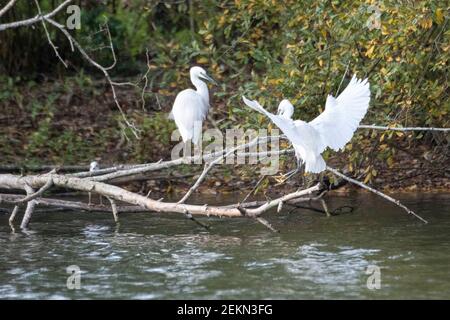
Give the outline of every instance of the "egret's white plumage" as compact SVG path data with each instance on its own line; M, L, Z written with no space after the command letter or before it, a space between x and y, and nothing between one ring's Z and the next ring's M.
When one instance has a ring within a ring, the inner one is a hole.
M206 71L203 68L195 66L190 69L190 79L196 90L190 89L185 89L177 94L172 110L169 117L174 120L178 128L184 142L186 142L190 139L194 144L198 144L201 134L203 120L206 118L210 106L209 101L209 94L207 84L201 79L216 83L213 79L207 75Z
M89 172L93 172L99 170L100 168L99 163L96 161L92 161L90 164ZM91 203L92 196L91 192L88 192L88 205L91 205L92 201ZM99 196L100 202L102 205L102 199L101 195Z
M90 163L90 167L89 171L92 172L98 170L99 170L99 165L97 161L93 161Z
M360 122L365 115L369 106L370 96L370 89L367 79L360 80L353 76L350 82L343 92L336 98L328 94L324 112L310 122L306 122L301 120L292 120L294 108L288 100L283 100L278 107L278 116L267 111L256 101L252 101L243 97L245 104L253 109L266 115L278 126L292 143L294 148L297 159L305 164L305 172L318 173L326 169L326 165L321 153L328 147L336 151L343 149L352 137Z

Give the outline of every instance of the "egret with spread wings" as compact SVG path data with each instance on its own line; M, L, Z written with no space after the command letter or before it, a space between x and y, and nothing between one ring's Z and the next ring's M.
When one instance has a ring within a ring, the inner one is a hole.
M283 132L293 145L298 162L305 165L305 172L319 173L326 169L326 164L321 154L324 150L328 147L336 151L343 150L345 146L351 139L354 133L367 111L370 99L370 89L367 79L360 80L353 76L349 84L339 96L335 99L332 95L328 95L325 106L325 111L309 123L301 120L293 120L294 107L288 100L284 100L279 104L277 116L267 111L256 101L251 101L244 97L243 100L247 106L269 117Z

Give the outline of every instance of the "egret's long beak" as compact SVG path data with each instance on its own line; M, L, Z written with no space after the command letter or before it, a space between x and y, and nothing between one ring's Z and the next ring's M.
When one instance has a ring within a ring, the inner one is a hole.
M201 74L201 76L200 77L205 80L210 82L216 85L218 85L218 84L215 80L205 73L206 74Z

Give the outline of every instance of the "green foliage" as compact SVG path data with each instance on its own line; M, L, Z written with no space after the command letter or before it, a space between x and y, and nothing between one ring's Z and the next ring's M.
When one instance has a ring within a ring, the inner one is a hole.
M167 154L168 147L174 144L170 139L173 131L176 127L173 121L167 118L167 113L158 112L160 113L155 113L150 116L140 117L135 120L141 130L141 138L142 142L134 143L130 146L131 156L136 162L147 162L159 157L163 154Z
M402 2L392 0L380 1L333 1L291 0L283 1L265 0L183 1L171 2L139 0L122 2L108 1L103 5L82 1L82 29L74 35L103 66L111 64L112 58L109 50L94 50L108 44L105 32L97 32L107 20L118 58L114 76L130 76L146 70L146 49L150 56L149 89L153 92L145 96L152 99L158 94L158 102L167 112L178 89L189 85L188 70L194 64L204 66L222 85L213 89L212 112L221 119L220 126L243 125L246 129L269 126L267 119L242 106L241 94L257 99L272 112L282 98L289 98L296 107L295 116L309 121L322 111L327 94L334 94L343 90L351 74L369 78L372 92L371 108L364 122L388 125L449 127L450 105L448 83L450 46L449 15L447 2L427 0ZM25 66L33 69L33 61L48 61L44 65L49 72L56 64L41 32L29 29L8 33L0 52L0 69L11 71L22 80L27 77ZM375 151L379 160L393 166L395 152L391 142L397 139L422 139L421 133L407 135L360 131L347 148L350 171L362 169L369 180L377 175L370 163L375 160L367 150ZM132 116L143 131L143 140L168 145L173 123L165 119L162 113L149 116L137 107ZM79 55L70 54L70 49L63 37L52 29L51 33L64 56L69 57L73 65L87 67L86 73L78 76L79 87L91 87L89 74L99 74L83 63ZM146 160L156 153L149 144L137 142L131 148L130 153L135 160ZM48 136L47 120L41 120L31 144L37 148ZM14 88L15 80L9 80L6 89L0 93L0 100L21 100ZM74 151L81 150L73 131L58 138ZM15 17L32 16L35 11L31 2L20 6L14 11ZM368 22L373 16L372 6L377 6L381 13L380 28L368 29ZM13 62L25 46L27 53L21 56L22 62ZM51 7L50 1L42 0L43 9ZM25 44L28 38L38 39L32 45ZM348 74L341 85L341 81L348 67ZM20 40L19 45L13 44L13 39ZM36 113L43 106L35 105Z

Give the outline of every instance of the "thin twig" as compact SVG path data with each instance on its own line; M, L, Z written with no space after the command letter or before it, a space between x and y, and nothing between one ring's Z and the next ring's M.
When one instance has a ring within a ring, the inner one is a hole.
M185 210L184 214L186 217L187 218L191 220L200 226L206 229L207 230L211 229L210 228L210 226L205 224L193 217L193 215L186 210Z
M57 57L63 64L66 68L68 67L66 63L60 55L58 49L54 44L53 41L52 41L45 22L45 19L41 19L41 22L42 24L49 43L53 49ZM34 0L35 3L38 10L39 16L42 17L42 14L40 6L37 0Z
M265 226L266 227L273 232L278 233L279 233L279 230L275 229L267 220L261 217L255 217L254 219L258 222Z
M133 134L138 140L140 131L134 124L130 122L125 114L119 101L116 93L115 84L112 80L110 75L108 71L114 67L116 63L116 58L112 41L111 35L108 27L106 23L106 28L111 50L112 55L113 59L113 63L107 67L102 66L90 57L83 48L71 35L66 29L64 25L58 23L52 19L44 16L45 20L60 30L66 37L78 50L85 59L92 65L103 73L105 77L111 88L112 93L114 102L119 111L121 115L122 119Z
M206 177L206 176L210 170L211 170L214 165L220 162L225 158L232 154L237 150L243 147L241 146L237 146L226 152L226 153L205 165L203 171L199 177L194 184L182 198L177 202L181 204L185 202L191 195L200 185ZM255 144L259 141L259 137L257 137L248 143L248 146L251 146Z
M23 26L28 26L37 23L43 19L49 19L56 15L59 12L70 3L74 0L67 0L62 3L56 8L54 10L47 14L42 16L38 15L32 18L28 19L4 24L0 24L0 31L2 31L11 28L15 28Z
M347 64L346 69L340 83L336 92L336 95L335 96L337 97L340 90L342 84L348 71L349 66L350 64L350 60Z
M9 218L9 222L11 225L14 221L15 217L17 214L20 208L20 206L19 205L15 205L13 210Z
M248 198L257 188L265 178L267 176L263 175L258 181L252 189L244 198L241 202L244 203L246 202Z

